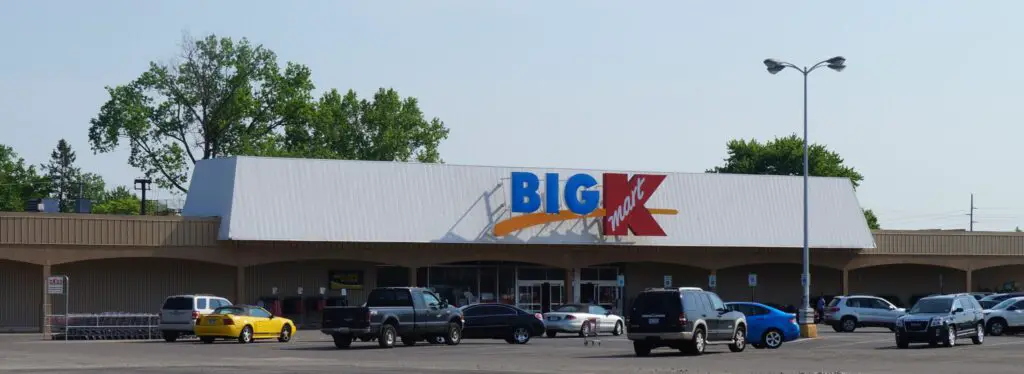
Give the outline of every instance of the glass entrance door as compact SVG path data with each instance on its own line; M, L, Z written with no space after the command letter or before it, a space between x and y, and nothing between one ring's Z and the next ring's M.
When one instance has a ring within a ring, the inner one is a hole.
M581 293L581 302L599 305L609 310L620 310L619 302L621 298L620 289L617 285L617 282L599 281L583 282L580 287Z
M551 310L563 304L565 292L564 282L552 281L518 281L516 306L532 313L543 313Z

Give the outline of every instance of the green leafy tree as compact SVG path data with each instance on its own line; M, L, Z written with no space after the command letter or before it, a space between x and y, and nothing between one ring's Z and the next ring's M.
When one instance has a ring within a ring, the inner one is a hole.
M52 182L52 192L54 197L58 199L61 212L74 212L75 200L80 194L80 184L81 172L79 168L75 166L76 159L76 155L66 140L60 139L56 148L52 151L50 162L41 166L42 170L46 171L47 176Z
M415 98L402 98L394 89L380 89L371 100L359 99L352 90L343 96L336 90L327 91L318 101L313 99L311 73L305 66L289 62L282 70L273 51L243 39L236 41L211 35L201 40L186 40L179 62L172 64L151 63L149 70L130 83L107 88L110 98L91 121L89 137L93 151L110 152L125 144L131 151L129 163L154 179L158 186L185 192L191 166L198 160L237 155L306 157L341 159L442 162L437 147L449 134L440 119L426 120Z
M200 41L186 38L179 61L175 64L151 63L149 69L131 83L107 88L110 98L100 109L99 114L90 121L89 138L93 150L102 153L114 151L124 142L131 151L128 163L154 178L158 186L187 192L188 174L192 165L198 160L237 155L258 155L274 152L288 127L310 115L313 85L308 67L289 62L282 70L273 51L258 45L253 45L247 39L235 40L210 35Z
M125 186L118 186L113 189L105 192L99 202L93 205L93 213L98 214L140 215L141 199ZM151 200L147 200L147 214L159 213L159 204L155 201Z
M438 117L427 120L418 105L417 99L411 97L403 98L393 89L379 89L370 100L360 99L352 89L342 96L336 89L325 93L316 104L313 116L305 126L295 126L286 133L285 152L291 156L320 158L389 161L415 161L433 163L442 162L438 149L440 142L447 138L449 131Z
M27 200L46 197L50 192L50 184L45 176L40 176L34 166L26 164L24 159L20 157L11 147L0 144L0 211L23 211Z
M94 203L103 199L106 193L106 184L104 179L98 174L87 172L81 173L77 182L82 184L82 197L93 201Z
M748 140L739 139L728 141L727 146L728 157L723 165L707 170L708 173L756 174L781 175L803 175L803 139L794 134L789 136L775 139L762 143L754 139ZM809 143L808 170L810 176L841 177L850 179L856 189L864 177L852 167L845 165L844 160L838 153L828 150L824 145ZM879 229L878 219L872 210L862 210L870 229Z

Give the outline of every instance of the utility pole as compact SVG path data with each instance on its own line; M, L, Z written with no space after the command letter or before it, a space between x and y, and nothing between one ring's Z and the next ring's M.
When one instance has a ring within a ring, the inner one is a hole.
M146 206L147 206L146 191L150 189L149 186L151 184L151 180L148 178L138 178L134 180L136 190L141 190L141 198L140 215L147 215Z
M971 197L970 203L969 220L970 218L969 227L969 231L973 232L973 227L976 222L973 217L974 217L974 211L977 209L974 204L974 196L972 192Z

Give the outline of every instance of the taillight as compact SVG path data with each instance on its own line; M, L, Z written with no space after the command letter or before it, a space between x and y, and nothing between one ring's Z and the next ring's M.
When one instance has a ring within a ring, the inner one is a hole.
M372 314L370 310L367 310L366 321L369 322L373 320L371 318Z
M681 326L684 325L686 325L688 321L684 313L681 313L678 318L678 321Z
M841 309L837 307L832 307L828 309L829 312L833 312L834 313L839 311Z
M794 318L790 318L789 320L790 324L796 324L796 319Z
M233 319L229 318L223 318L222 321L223 325L234 325L234 323Z
M199 318L200 316L200 312L198 311L192 311L192 319L195 320Z
M567 320L574 320L577 318L573 315L568 315L564 318Z
M543 320L543 314L539 313L535 313L534 316L539 320Z

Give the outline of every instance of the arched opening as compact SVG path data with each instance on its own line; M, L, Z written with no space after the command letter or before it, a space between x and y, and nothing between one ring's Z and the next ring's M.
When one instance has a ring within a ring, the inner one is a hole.
M718 293L724 301L755 301L774 306L780 309L794 311L800 307L803 295L802 278L802 265L791 263L766 263L736 266L717 270ZM819 297L827 298L842 294L842 272L836 269L812 265L810 271L811 285L809 302L813 306Z
M962 270L932 265L914 264L892 264L890 265L879 265L855 269L849 272L849 290L850 294L872 295L885 298L898 306L905 307L911 306L919 299L928 295L961 292L967 292L966 273Z
M166 297L172 295L205 293L233 299L235 288L235 274L234 267L206 262L190 260L146 257L142 258L119 258L87 260L53 265L51 269L52 275L65 275L69 277L68 295L68 313L93 313L112 312L135 313L158 313ZM51 297L52 310L54 314L63 314L65 297Z
M570 300L572 282L566 269L533 263L506 261L470 261L439 264L417 268L415 285L432 289L453 305L459 306L480 303L497 303L515 305L525 310L540 313L546 312Z
M979 269L975 269L972 273L972 291L991 292L1015 292L1024 289L1024 265L1018 264L1003 265Z
M0 300L3 300L3 306L0 310L0 332L38 332L42 316L39 315L39 307L42 303L43 281L41 266L29 263L9 260L0 260Z

